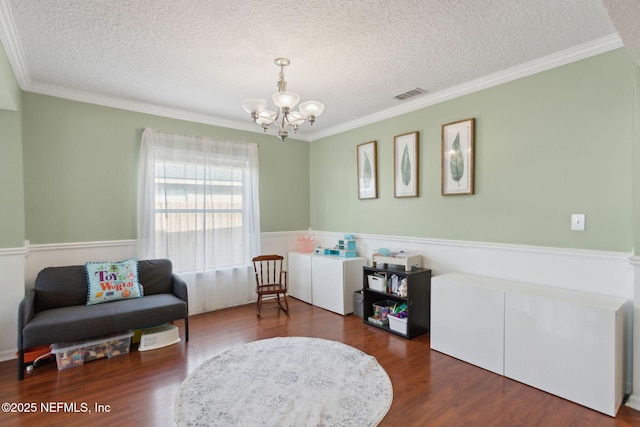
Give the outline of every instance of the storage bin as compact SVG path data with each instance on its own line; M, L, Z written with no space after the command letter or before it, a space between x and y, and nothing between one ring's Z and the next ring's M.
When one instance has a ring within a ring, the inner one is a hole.
M127 331L121 333L80 341L68 343L58 343L52 344L51 353L56 355L57 367L61 370L77 366L81 366L85 362L106 357L110 358L119 355L129 353L131 338L133 335L133 331Z
M396 303L397 302L389 300L385 300L373 304L374 316L380 319L386 319L389 314Z
M388 318L386 318L382 319L374 316L369 316L368 321L373 324L381 326L387 326L388 324Z
M408 317L402 318L397 317L395 314L391 313L388 315L389 325L390 329L394 331L399 333L406 334L407 332Z
M314 236L304 237L306 236L298 236L297 244L298 248L298 251L302 253L310 253L314 251Z
M363 317L364 296L360 290L354 292L353 303L353 314L361 318Z
M378 291L382 292L386 292L386 278L381 276L372 275L368 275L368 282L369 288Z
M176 326L169 324L164 324L152 328L144 329L141 336L138 351L144 351L156 349L168 346L180 342L179 331Z

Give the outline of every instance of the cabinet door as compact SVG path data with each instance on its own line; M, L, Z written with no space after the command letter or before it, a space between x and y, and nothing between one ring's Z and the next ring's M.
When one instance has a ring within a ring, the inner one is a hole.
M447 279L441 276L435 276L431 284L431 348L501 375L504 373L504 294L503 290L469 284Z
M339 259L322 256L315 256L312 260L312 268L311 272L313 285L312 292L313 305L341 314L346 314L344 311L344 277L343 260Z
M333 256L314 256L312 259L312 293L313 305L344 315L348 314L353 312L353 296L354 292L362 288L362 267L366 264L366 259L361 257L345 259Z
M312 296L311 267L311 262L312 256L308 254L293 252L288 253L288 263L289 295L302 301L309 303L313 303Z
M507 292L505 303L505 376L615 417L624 395L623 363L623 299L618 306L611 307L608 303L600 304L601 296L596 296L587 304L583 304L576 298L567 298L562 295L538 295L519 292ZM609 297L604 296L601 301L610 301Z

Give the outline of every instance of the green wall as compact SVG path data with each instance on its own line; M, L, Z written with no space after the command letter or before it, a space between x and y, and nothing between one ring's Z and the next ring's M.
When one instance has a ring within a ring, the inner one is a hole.
M34 244L134 239L136 235L137 162L142 128L147 127L179 133L259 143L261 226L263 232L307 229L309 222L309 176L308 172L309 142L289 139L283 144L275 135L240 131L84 103L25 92L23 96L24 124L24 159L26 226L26 238Z
M623 49L619 49L370 125L312 142L310 157L311 185L311 228L320 230L387 235L621 251L633 251L633 182L635 67ZM471 118L476 118L475 195L441 196L441 124ZM414 131L420 132L420 193L418 198L395 199L393 193L393 136ZM373 140L378 140L379 199L358 201L356 182L356 145ZM570 213L586 213L586 232L570 231Z
M619 251L632 251L638 239L637 214L640 198L634 194L640 174L633 162L640 154L637 126L638 72L623 48L370 125L308 143L290 138L283 145L275 136L218 127L23 92L20 112L0 111L3 137L0 147L1 224L0 247L18 247L25 238L35 244L130 239L135 238L136 169L141 128L150 127L181 133L216 137L260 143L261 231L293 231L309 228L331 231ZM440 196L441 124L472 117L476 118L476 194L471 196ZM393 198L393 136L412 131L420 131L420 197L399 199ZM378 140L379 199L358 201L356 186L356 145ZM570 213L585 213L588 229L583 232L569 231ZM3 51L0 57L0 80L18 88ZM24 172L20 164L24 150Z
M17 111L0 109L0 248L13 248L22 247L25 239L25 222L24 199L22 137L22 120L21 93L5 51L0 42L0 91L8 96L17 107Z

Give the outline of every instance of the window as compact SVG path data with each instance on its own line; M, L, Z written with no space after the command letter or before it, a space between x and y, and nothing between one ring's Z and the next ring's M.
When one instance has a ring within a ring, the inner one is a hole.
M141 245L141 256L148 258L167 258L171 260L175 271L182 275L193 274L194 282L219 269L245 267L250 264L251 258L259 253L260 234L259 223L257 146L250 143L223 141L207 138L179 135L145 128L142 138L139 167L138 220L138 234Z

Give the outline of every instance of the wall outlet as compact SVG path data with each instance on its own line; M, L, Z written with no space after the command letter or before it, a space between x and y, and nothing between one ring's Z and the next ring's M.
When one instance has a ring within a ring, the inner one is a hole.
M572 214L571 217L571 230L578 231L584 231L585 229L585 215L583 214Z

